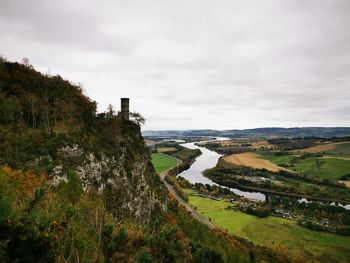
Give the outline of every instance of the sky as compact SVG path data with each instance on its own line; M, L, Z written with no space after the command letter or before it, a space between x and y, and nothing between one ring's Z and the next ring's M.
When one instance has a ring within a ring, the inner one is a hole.
M350 126L350 0L225 0L151 0L75 1L61 0L54 1L40 0L0 0L0 55L11 61L19 61L26 56L35 68L44 73L57 74L83 87L87 95L97 102L99 111L105 111L109 103L119 110L121 97L129 97L132 111L140 112L146 119L144 130L184 129L238 129L264 127Z

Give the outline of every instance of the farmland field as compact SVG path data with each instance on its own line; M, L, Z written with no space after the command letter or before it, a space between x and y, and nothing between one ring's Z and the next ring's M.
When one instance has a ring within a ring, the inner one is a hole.
M341 176L350 173L350 160L347 160L329 157L323 158L311 157L313 158L307 158L300 161L302 162L295 163L293 168L289 168L298 172L303 173L306 175L315 176L325 179L339 180ZM262 155L261 157L274 163L278 165L285 164L289 163L295 156L289 155L280 156L276 156L271 154L272 155Z
M333 158L322 159L318 158L307 158L301 163L295 164L295 170L303 173L307 175L318 176L321 178L328 179L339 180L340 176L350 173L350 160L344 160Z
M152 160L153 166L154 166L157 173L159 173L168 169L176 165L178 161L174 158L164 154L158 153L153 153L152 156Z
M335 148L339 143L329 143L325 144L322 144L314 146L308 148L293 150L296 152L316 153L321 152L326 152L331 150Z
M350 241L350 237L341 236L327 233L318 232L303 228L298 226L296 222L291 220L270 216L266 218L260 218L237 211L224 209L233 204L223 201L217 201L197 196L192 195L193 191L185 191L189 198L189 204L197 209L204 217L209 218L218 225L226 229L233 234L247 239L257 244L272 247L279 245L287 247L288 251L294 255L301 254L307 258L322 259L322 262L345 262L350 256L350 251L349 247Z
M160 147L162 148L157 148L157 151L160 153L173 152L177 150L175 147Z
M261 156L255 153L247 152L246 153L236 154L229 155L224 157L224 160L228 163L230 163L234 165L241 165L259 169L265 168L266 169L273 172L281 170L287 170L286 168L280 167L274 163L269 161L270 160L266 160L259 158Z
M251 143L253 145L249 147L255 149L257 149L258 150L262 148L269 149L273 149L275 146L271 144L266 141L259 141Z
M291 160L295 158L295 156L293 155L283 155L277 156L273 154L263 154L259 157L262 158L278 165L289 163Z
M327 143L314 146L308 148L295 150L294 152L298 152L315 153L319 153L323 152L328 154L337 155L350 155L350 142L338 142L334 143Z
M340 155L350 156L350 143L344 143L342 144L338 144L336 147L329 151L327 153L335 155L339 155L342 156Z

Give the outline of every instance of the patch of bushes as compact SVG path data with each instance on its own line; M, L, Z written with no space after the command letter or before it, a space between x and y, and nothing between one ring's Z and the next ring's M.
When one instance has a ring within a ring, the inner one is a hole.
M186 202L188 202L188 197L183 193L182 189L177 180L176 177L170 175L166 175L164 178L166 182L167 182L172 185L177 194Z

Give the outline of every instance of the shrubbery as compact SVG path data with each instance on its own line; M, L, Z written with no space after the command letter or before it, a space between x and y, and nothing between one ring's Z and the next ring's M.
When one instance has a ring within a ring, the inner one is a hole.
M188 202L188 197L183 193L182 189L177 180L176 177L170 175L166 175L164 179L165 179L165 181L172 185L177 194L186 202Z

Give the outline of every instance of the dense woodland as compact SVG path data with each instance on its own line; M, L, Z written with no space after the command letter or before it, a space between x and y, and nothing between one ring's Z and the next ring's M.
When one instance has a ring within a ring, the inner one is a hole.
M283 248L267 249L219 232L211 232L185 212L170 195L163 202L166 209L153 210L147 224L137 221L131 216L122 212L117 204L124 196L107 188L101 195L98 186L91 183L88 187L83 185L76 168L82 161L78 155L73 158L67 158L58 150L65 149L93 153L101 161L108 157L112 160L120 156L124 158L126 163L125 180L133 182L133 172L140 168L134 166L135 162L141 159L149 162L145 170L148 182L149 191L154 191L161 197L167 192L150 163L150 154L144 144L137 124L120 120L112 110L97 114L96 103L85 96L81 87L71 83L59 76L44 75L34 70L26 59L23 64L9 62L1 58L0 66L0 262L7 262L252 262L259 261L288 262L287 251ZM52 175L56 171L59 166L68 177L54 186ZM123 189L128 193L134 189ZM71 147L79 144L79 148Z
M82 89L78 86L74 85L58 76L44 76L40 73L35 71L30 65L26 65L8 62L3 60L0 64L0 133L1 159L13 167L22 167L34 159L44 155L50 154L54 155L55 150L64 140L75 139L82 135L92 131L91 127L98 127L93 123L99 120L96 117L96 103L84 96Z
M248 152L253 150L247 147L251 145L250 144L239 146L223 146L219 143L212 142L210 143L206 143L202 145L198 145L207 148L210 150L217 152L224 155L237 154Z

